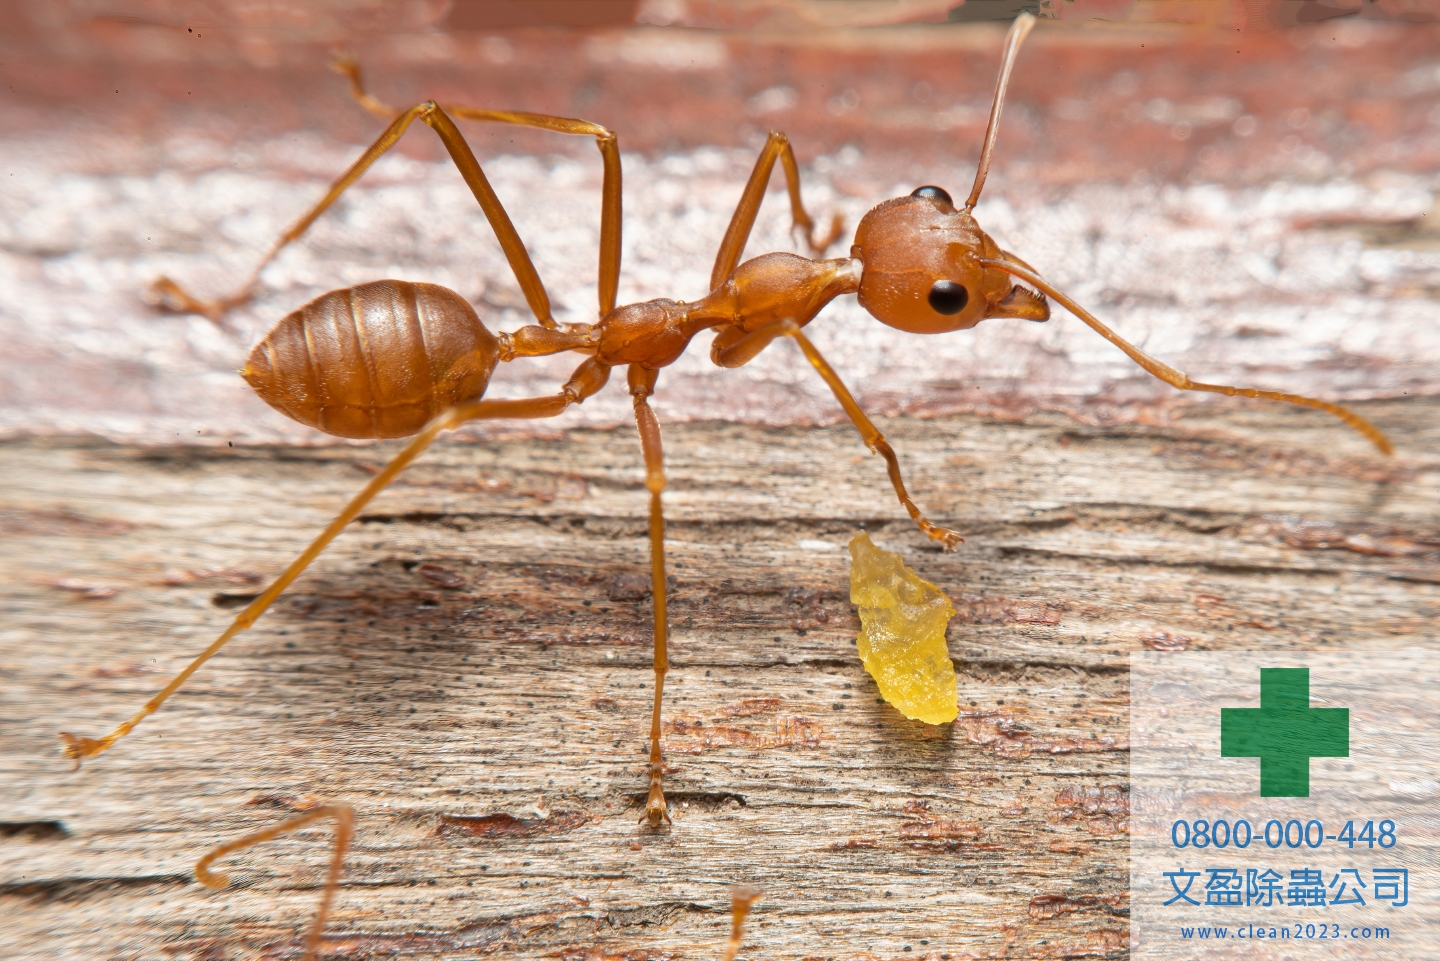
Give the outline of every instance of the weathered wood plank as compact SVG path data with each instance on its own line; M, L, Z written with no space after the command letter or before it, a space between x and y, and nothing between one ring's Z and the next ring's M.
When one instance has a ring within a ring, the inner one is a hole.
M244 957L295 952L328 852L319 831L237 857L237 886L221 894L200 889L187 872L208 845L277 819L311 797L354 804L360 823L329 945L342 956L715 956L728 922L726 885L744 881L765 887L747 957L1121 957L1127 929L1127 654L1130 650L1385 647L1426 642L1440 604L1436 400L1367 404L1402 452L1388 463L1323 416L1265 405L1209 404L1166 426L1098 429L1051 415L1010 423L973 418L886 421L923 505L971 538L954 556L932 550L895 507L881 468L846 429L762 429L699 423L668 428L675 665L666 695L674 827L657 835L639 826L649 688L648 601L642 595L644 503L637 443L625 431L442 444L366 513L253 631L234 642L137 733L75 773L57 756L56 731L98 734L128 714L304 543L389 448L140 450L78 439L14 441L3 446L3 758L7 835L0 839L0 896L11 957ZM962 719L940 730L905 721L879 700L855 657L844 540L861 524L958 601L949 639L961 671ZM523 819L510 834L441 830L445 817L500 813Z

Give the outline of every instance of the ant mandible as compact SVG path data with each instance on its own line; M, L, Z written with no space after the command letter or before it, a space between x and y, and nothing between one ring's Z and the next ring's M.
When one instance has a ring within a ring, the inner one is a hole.
M883 456L898 500L924 533L949 551L964 538L928 520L907 492L895 452L802 330L834 297L854 293L872 317L910 333L937 334L967 329L990 317L1048 321L1047 294L1153 375L1177 388L1284 401L1333 413L1389 454L1392 445L1372 423L1340 405L1283 392L1197 382L1128 343L986 234L971 215L985 183L1011 68L1034 19L1027 14L1017 18L1007 38L975 181L962 209L940 187L926 186L875 206L859 223L849 256L826 260L776 252L738 263L778 159L785 172L794 229L801 230L817 258L838 237L839 221L821 238L801 201L798 166L784 133L770 133L720 245L707 296L692 303L663 299L616 307L621 245L621 170L616 135L602 126L581 120L457 105L441 107L432 100L398 112L366 93L355 61L341 57L335 66L350 77L352 94L364 107L392 122L314 207L280 237L236 295L215 301L197 300L168 278L158 279L153 290L166 306L218 318L250 299L262 268L304 231L419 119L435 131L483 210L538 322L511 333L491 333L465 299L442 286L385 279L327 293L280 320L252 351L241 373L261 398L289 417L332 434L354 438L414 437L349 503L297 559L211 644L135 715L99 740L63 734L67 755L78 761L100 754L133 729L235 635L248 628L360 511L443 432L477 419L554 417L605 387L613 367L625 366L643 453L649 502L655 686L649 741L650 786L642 820L655 827L670 820L662 788L661 702L668 665L661 430L649 402L661 370L678 359L698 332L715 330L710 359L722 368L744 366L778 337L790 337L829 387L870 450ZM603 160L598 323L558 325L531 258L452 117L595 137ZM588 354L556 394L513 400L482 400L496 363L567 351Z

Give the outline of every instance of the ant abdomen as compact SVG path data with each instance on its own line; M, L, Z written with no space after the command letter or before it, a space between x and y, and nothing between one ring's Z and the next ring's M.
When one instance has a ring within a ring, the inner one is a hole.
M280 320L251 351L241 374L263 400L292 419L331 434L352 438L396 438L416 434L434 415L455 404L476 400L483 394L499 358L500 345L466 300L447 288L431 284L383 280L326 293Z

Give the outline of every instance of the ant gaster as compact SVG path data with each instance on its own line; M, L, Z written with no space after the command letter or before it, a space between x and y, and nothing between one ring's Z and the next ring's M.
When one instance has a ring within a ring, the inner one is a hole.
M660 427L649 403L661 369L676 361L699 331L716 330L710 357L719 367L741 367L779 337L791 338L830 388L868 447L883 457L897 497L922 531L948 551L963 541L961 535L930 522L909 496L893 449L802 330L833 298L850 293L880 322L911 333L934 334L966 329L987 318L1049 319L1047 294L1157 377L1181 389L1286 401L1334 413L1388 453L1389 441L1369 422L1339 405L1283 392L1198 383L1129 344L986 234L971 215L985 182L1011 67L1034 18L1024 14L1009 31L974 185L963 207L956 208L947 192L931 185L878 205L861 219L849 257L823 260L776 252L739 262L777 159L784 169L794 224L817 257L838 237L839 220L820 238L801 201L798 166L785 134L770 133L721 243L706 296L692 303L663 299L616 307L621 245L621 170L616 135L593 122L428 102L397 112L366 93L355 61L341 56L334 66L350 78L352 94L366 108L392 122L310 211L281 236L241 290L227 299L200 301L164 277L152 288L162 305L215 318L250 299L261 269L298 237L419 119L435 131L486 215L538 323L510 333L491 333L463 297L438 285L381 280L327 293L282 319L253 349L241 373L262 399L295 420L333 434L357 438L414 437L353 499L297 559L233 621L229 628L133 717L99 740L62 735L74 760L96 756L133 729L232 637L249 627L358 513L442 433L476 419L553 417L601 390L615 367L624 366L642 446L649 499L655 686L649 742L650 786L642 818L654 828L670 819L662 789L661 706L667 659L666 583L661 495L665 488ZM452 117L596 137L603 164L598 323L558 325L533 262ZM569 351L587 355L559 392L511 401L482 399L496 363Z

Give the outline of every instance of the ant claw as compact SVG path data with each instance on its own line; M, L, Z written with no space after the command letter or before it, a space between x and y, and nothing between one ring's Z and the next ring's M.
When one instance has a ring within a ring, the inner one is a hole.
M645 810L640 819L640 823L647 823L652 828L659 829L662 823L671 824L672 822L663 792L658 784L653 787L647 802Z
M78 737L62 731L59 736L64 743L62 754L74 762L73 770L79 770L83 759L94 757L105 749L106 745L102 740Z
M960 544L964 543L965 539L959 532L943 528L930 526L925 531L929 537L940 544L943 551L947 553L957 549Z
M649 804L639 820L642 823L647 823L652 828L659 829L663 823L667 825L673 823L668 811L668 807L662 798L658 804L654 803Z

